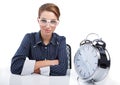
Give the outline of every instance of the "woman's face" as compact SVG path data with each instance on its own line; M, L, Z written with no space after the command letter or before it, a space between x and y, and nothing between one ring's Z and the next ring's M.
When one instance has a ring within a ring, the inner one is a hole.
M40 27L42 36L51 36L55 29L58 24L58 22L57 18L53 12L47 11L43 11L41 14L40 18L38 18L38 20Z

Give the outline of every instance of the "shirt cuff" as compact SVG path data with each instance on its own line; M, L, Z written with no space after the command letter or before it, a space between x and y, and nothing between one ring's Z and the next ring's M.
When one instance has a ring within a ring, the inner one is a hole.
M23 66L23 68L21 74L22 75L28 75L34 72L35 60L25 60L25 62Z
M50 66L46 66L48 67L44 67L40 68L40 71L41 75L49 76L50 70Z

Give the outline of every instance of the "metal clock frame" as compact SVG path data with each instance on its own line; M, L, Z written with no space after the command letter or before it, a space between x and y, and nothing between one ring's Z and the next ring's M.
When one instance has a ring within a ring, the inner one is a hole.
M77 80L78 80L81 79L79 80L86 82L95 84L93 83L103 80L107 75L109 71L110 67L110 60L111 62L109 53L106 48L106 43L104 41L103 42L101 38L93 40L93 41L87 39L87 38L81 42L80 45L81 46L82 45L89 44L95 48L97 50L99 58L98 57L98 62L96 71L94 73L91 77L84 79L85 78L81 78L81 77L78 73L78 77ZM96 33L92 33L88 35L94 34ZM75 69L77 73L77 69L75 67ZM75 64L75 59L74 62Z

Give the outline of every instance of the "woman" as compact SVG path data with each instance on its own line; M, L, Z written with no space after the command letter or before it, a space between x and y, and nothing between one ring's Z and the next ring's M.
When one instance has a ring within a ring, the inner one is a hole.
M46 75L59 76L66 75L67 68L68 66L68 62L66 50L66 40L64 36L61 36L56 33L54 33L54 31L59 22L60 12L58 6L52 3L45 3L47 4L43 4L39 9L37 21L38 21L40 27L40 31L39 32L29 33L26 34L23 39L20 46L12 59L11 66L11 72L14 74L25 75L34 73L38 73L42 75ZM27 58L29 59L26 59Z

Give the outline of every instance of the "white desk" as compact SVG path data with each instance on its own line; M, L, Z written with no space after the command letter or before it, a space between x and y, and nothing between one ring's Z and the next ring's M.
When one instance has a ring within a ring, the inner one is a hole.
M0 69L0 85L87 85L89 84L84 84L81 82L79 82L76 80L77 76L75 72L73 71L75 70L71 70L70 75L62 76L44 76L37 74L30 75L24 76L15 75L10 73L9 69ZM104 79L103 81L96 84L97 85L120 85L120 84L119 84L116 82L115 82L108 77L109 78Z

